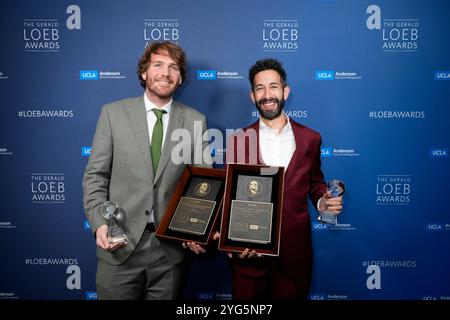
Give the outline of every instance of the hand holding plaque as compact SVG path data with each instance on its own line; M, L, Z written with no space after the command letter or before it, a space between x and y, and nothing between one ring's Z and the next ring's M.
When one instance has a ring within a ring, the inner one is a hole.
M336 198L344 194L345 190L345 184L341 181L335 179L331 180L327 183L328 192L332 195L331 196L332 198ZM320 213L318 219L320 222L332 225L336 225L337 223L337 214L336 214L332 212L325 211Z
M107 236L110 244L119 244L117 243L127 244L129 240L125 232L120 224L124 220L124 216L117 203L113 201L108 201L103 203L100 209L100 213L104 218L108 220L108 231Z

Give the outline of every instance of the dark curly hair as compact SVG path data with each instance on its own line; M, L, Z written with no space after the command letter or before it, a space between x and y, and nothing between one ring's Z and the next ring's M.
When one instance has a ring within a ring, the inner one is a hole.
M262 71L269 70L273 70L277 72L280 76L284 88L286 85L286 80L287 78L286 73L283 67L281 62L275 59L271 58L267 59L258 60L249 70L249 79L251 86L253 92L254 86L254 78L256 74Z
M182 48L176 44L168 41L164 42L154 42L148 46L144 52L139 60L137 71L138 76L140 83L143 88L146 88L146 84L144 79L142 77L142 73L144 73L147 69L151 59L151 55L159 53L162 51L167 51L168 55L176 62L179 68L182 81L183 84L185 79L186 73L186 68L187 64L186 59L186 55Z

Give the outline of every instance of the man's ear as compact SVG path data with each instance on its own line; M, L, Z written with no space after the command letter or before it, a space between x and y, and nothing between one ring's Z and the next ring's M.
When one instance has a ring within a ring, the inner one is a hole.
M254 104L255 102L255 97L253 92L252 89L249 93L250 99L251 99Z
M287 100L291 90L289 86L287 85L286 85L283 90L284 94L284 100Z

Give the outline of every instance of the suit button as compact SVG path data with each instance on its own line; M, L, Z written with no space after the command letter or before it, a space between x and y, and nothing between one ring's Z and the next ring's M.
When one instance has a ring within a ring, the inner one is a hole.
M151 213L147 210L145 210L145 215L149 215Z
M153 189L156 189L157 188L157 184L154 184Z

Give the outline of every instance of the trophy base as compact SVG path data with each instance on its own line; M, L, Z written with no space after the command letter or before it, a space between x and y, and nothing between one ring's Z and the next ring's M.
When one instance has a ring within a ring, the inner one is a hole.
M319 222L332 225L335 226L337 223L337 215L335 214L329 213L323 212L325 213L320 213L318 219Z
M108 240L110 244L115 244L119 243L126 244L128 243L128 238L125 236L121 236L111 237L112 236L108 237Z

